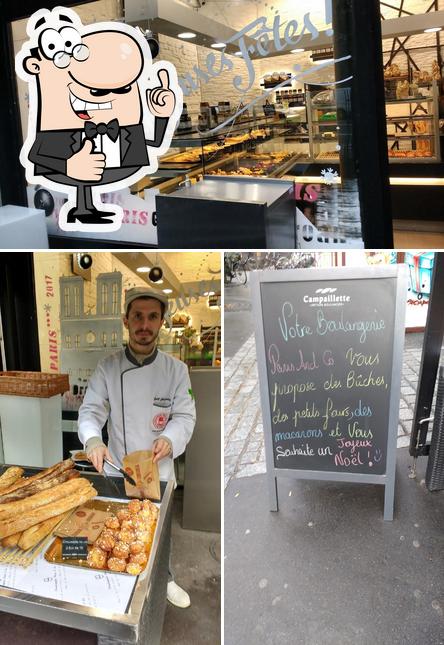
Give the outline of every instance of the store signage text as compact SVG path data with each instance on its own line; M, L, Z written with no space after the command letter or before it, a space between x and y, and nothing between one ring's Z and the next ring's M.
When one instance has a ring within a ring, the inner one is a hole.
M267 18L263 16L258 18L250 23L230 38L226 40L226 44L236 44L240 53L239 59L245 63L248 78L244 80L242 76L237 74L233 77L232 82L235 89L243 95L253 87L256 77L252 55L257 55L262 58L268 56L272 44L277 51L287 52L290 47L296 47L306 34L311 34L311 43L319 39L319 31L313 23L309 13L304 15L302 25L297 20L283 21L279 14L275 14L272 27L267 25ZM185 97L199 89L202 84L206 84L223 73L233 70L234 64L231 58L222 50L219 57L213 51L208 54L202 67L195 65L192 71L180 76L178 81ZM336 63L351 59L351 55L339 59L322 63L302 72L299 63L293 66L294 75L283 82L282 86L290 80L300 81L305 77L326 67L330 67ZM270 92L266 91L259 97L253 100L224 122L216 127L211 132L217 131ZM326 17L330 12L329 7L330 3L326 1ZM247 44L246 36L255 41L254 44ZM327 85L335 85L345 82L348 78ZM326 33L330 35L334 32L330 29ZM280 84L275 86L274 90L279 89Z
M47 328L48 338L48 361L50 370L56 372L58 371L59 353L57 331L52 327L53 323L52 318L52 304L47 303L44 305L45 317L45 323ZM50 299L55 297L53 281L53 277L45 274L45 292L46 298Z
M195 287L188 287L186 293L184 289L181 290L176 298L170 300L169 309L167 317L167 326L171 332L172 328L172 318L174 314L185 309L194 303L199 303L199 299L207 296L209 292L220 293L220 278L211 278L213 279L200 281Z

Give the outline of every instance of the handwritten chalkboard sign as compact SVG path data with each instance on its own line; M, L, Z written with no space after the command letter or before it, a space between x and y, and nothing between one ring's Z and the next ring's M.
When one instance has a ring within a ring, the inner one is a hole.
M386 498L386 519L392 519L395 459L405 303L400 294L406 288L405 273L395 266L355 269L314 269L257 273L253 283L257 325L256 333L268 472L274 478L291 473L300 478L309 478L380 483L388 487L391 500ZM272 508L277 511L277 494L272 494ZM269 490L276 491L275 480Z

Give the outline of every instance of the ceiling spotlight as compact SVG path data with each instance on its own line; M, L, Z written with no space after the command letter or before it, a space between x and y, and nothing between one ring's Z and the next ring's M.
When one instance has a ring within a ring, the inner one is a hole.
M172 293L174 291L171 289L163 289L163 291L162 289L163 293L168 294Z
M424 33L434 33L439 32L443 29L440 27L433 27L424 30Z
M192 39L196 37L196 34L192 32L184 32L178 34L178 38L185 39Z
M150 29L143 29L139 26L136 27L143 36L147 42L149 46L151 54L152 59L156 58L159 52L159 43L157 39L153 33Z
M148 275L151 282L157 282L162 279L163 275L163 270L159 267L156 266L151 268Z
M305 52L305 49L301 48L298 48L291 50L291 53L297 54L295 53L301 53Z
M135 270L139 273L150 273L148 272L152 269L151 268L146 266L141 266L143 267L139 267Z
M226 43L217 42L217 43L210 44L212 48L224 48L226 47Z
M238 56L242 56L243 55L241 51L236 51L234 55Z
M87 253L74 253L72 256L72 272L76 275L80 276L86 280L91 280L91 269L93 262L92 256Z

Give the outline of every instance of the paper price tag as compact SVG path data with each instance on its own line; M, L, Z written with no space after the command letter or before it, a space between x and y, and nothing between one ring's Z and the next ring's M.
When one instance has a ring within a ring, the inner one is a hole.
M62 559L86 559L88 554L88 538L84 537L63 537L62 540Z

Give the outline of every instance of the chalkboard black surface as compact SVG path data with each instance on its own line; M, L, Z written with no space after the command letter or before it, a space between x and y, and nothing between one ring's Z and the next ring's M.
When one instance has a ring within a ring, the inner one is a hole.
M390 403L396 285L395 277L381 280L345 280L326 286L325 281L261 283L261 294L274 462L275 468L384 474L386 470L388 421Z

